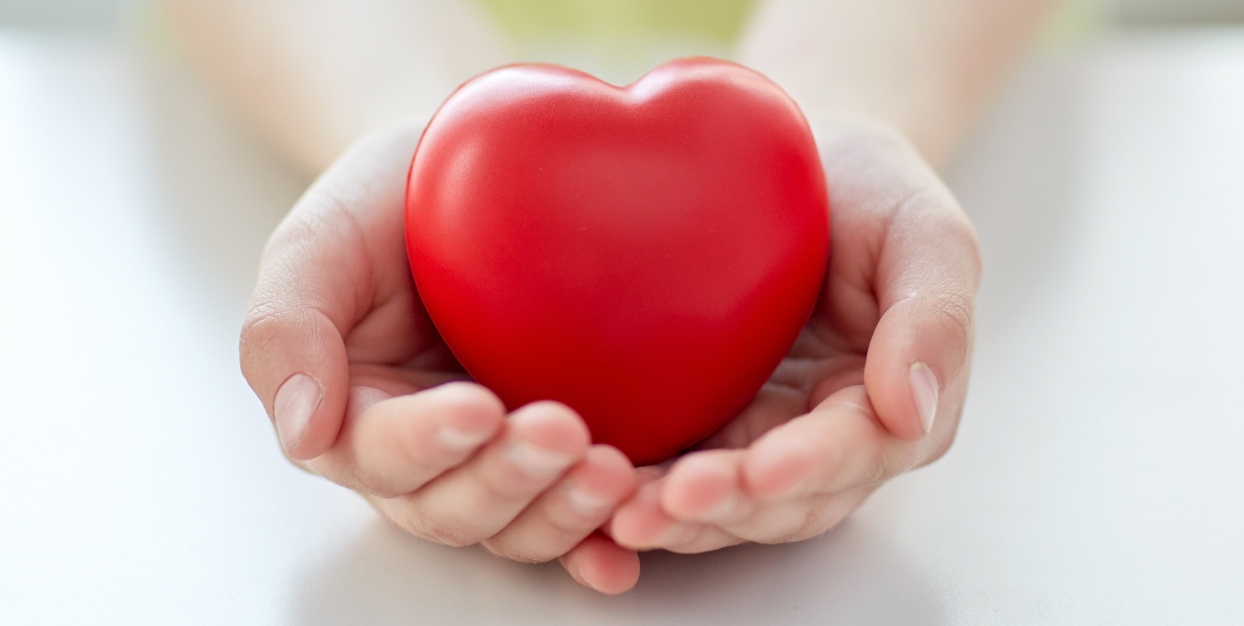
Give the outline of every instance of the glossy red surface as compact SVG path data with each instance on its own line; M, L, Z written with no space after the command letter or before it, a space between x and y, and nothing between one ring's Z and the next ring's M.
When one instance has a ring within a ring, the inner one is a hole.
M791 347L816 301L828 260L829 209L821 163L807 124L793 101L765 77L735 64L709 59L684 59L665 64L626 88L617 88L581 72L553 66L522 65L499 68L467 82L444 103L427 128L414 157L407 192L407 245L419 293L444 340L473 377L499 394L510 409L541 399L559 400L583 414L596 442L614 444L638 464L664 460L712 432L747 404Z

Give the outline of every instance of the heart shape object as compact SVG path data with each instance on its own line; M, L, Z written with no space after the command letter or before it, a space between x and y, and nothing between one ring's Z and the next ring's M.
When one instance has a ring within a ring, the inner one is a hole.
M578 71L547 65L513 65L490 71L464 84L443 104L425 129L412 163L406 197L408 253L418 292L437 330L470 375L498 394L510 409L545 398L563 402L584 416L595 442L615 445L637 464L662 461L713 432L747 404L786 355L810 315L821 288L829 252L829 206L821 163L809 127L794 102L770 80L740 65L700 57L669 62L622 89Z

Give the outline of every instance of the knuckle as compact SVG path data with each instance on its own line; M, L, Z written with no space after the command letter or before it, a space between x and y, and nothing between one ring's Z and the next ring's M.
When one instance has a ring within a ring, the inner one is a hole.
M772 545L801 541L818 535L824 532L831 526L824 523L821 511L822 507L816 505L817 499L801 504L799 509L781 517L785 518L775 523L771 521L762 528L752 533L756 536L752 540L758 543Z
M352 463L336 458L331 454L327 454L313 461L310 466L312 471L318 475L336 484L357 492L366 497L373 497L387 500L405 495L395 490L390 486L386 485L376 477L368 474Z
M577 513L567 511L561 514L548 513L543 516L546 524L553 534L562 537L587 534L602 522L599 518L591 519Z
M886 453L882 453L881 457L875 462L868 465L862 474L859 483L861 485L869 486L882 484L899 473L894 468Z
M479 539L464 531L465 525L429 514L421 508L417 502L387 499L364 494L365 499L392 524L407 533L425 540L453 547L465 547L479 543Z
M974 304L971 298L961 293L954 291L949 291L932 300L933 310L941 320L949 332L959 338L965 341L971 332L974 313Z
M971 298L959 292L949 292L936 298L932 302L931 310L935 316L940 329L950 340L945 346L946 359L942 365L943 371L938 373L942 376L943 385L957 377L968 358L971 340L974 330L974 305Z
M279 322L279 312L275 307L269 304L260 304L254 306L248 313L242 327L239 346L242 363L243 373L246 374L254 364L254 357L265 352L267 348L280 333Z
M479 483L480 498L494 505L526 505L542 491L555 482L557 477L535 477L527 474L512 465L512 462L507 460L480 469L477 475Z
M762 543L776 544L802 541L822 535L837 526L852 512L858 503L849 498L844 498L842 494L824 494L813 498L807 502L797 523L791 524L776 538Z

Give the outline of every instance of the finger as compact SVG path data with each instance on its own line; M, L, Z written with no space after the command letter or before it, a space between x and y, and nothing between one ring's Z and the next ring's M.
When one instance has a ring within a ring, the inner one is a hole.
M397 396L372 403L347 419L336 444L324 454L307 463L311 470L339 484L358 491L387 498L408 494L450 469L464 462L501 429L505 414L504 406L495 395L480 385L455 382L410 395Z
M680 553L696 553L714 550L741 543L742 540L712 525L691 521L681 521L668 514L661 505L662 479L641 485L633 497L617 509L609 526L612 537L621 546L641 550L663 549Z
M939 416L956 418L966 382L958 382L970 351L973 303L981 267L975 232L950 192L906 140L890 130L846 125L820 139L833 211L832 244L829 277L810 329L830 329L822 334L844 350L868 352L864 379L884 425L898 437L919 439Z
M743 540L764 543L776 543L806 539L823 533L849 514L876 485L850 488L843 492L827 494L812 489L802 492L790 490L781 496L759 499L743 485L743 464L749 453L742 451L713 451L689 454L672 467L664 480L660 498L662 509L676 520L714 526L729 535ZM769 448L768 452L776 452L778 461L784 461L793 450ZM779 469L787 474L782 479L790 482L790 467ZM806 473L812 465L804 463L802 468Z
M273 419L284 450L292 459L312 459L330 447L338 435L348 397L347 334L387 294L402 291L394 285L411 279L403 274L402 183L414 142L410 132L366 141L331 168L304 196L278 228L264 250L258 282L241 335L240 356L243 373Z
M581 418L567 407L553 402L537 402L515 411L506 421L502 433L468 462L442 475L413 494L390 499L379 499L375 504L399 525L420 536L451 545L471 545L494 535L504 528L544 490L558 481L565 471L581 459L589 444L589 434Z
M750 506L738 507L739 515L733 518L721 520L717 524L722 530L745 541L770 544L800 541L823 534L843 520L863 502L878 486L868 485L831 494L811 494L789 498L764 501L751 501Z
M664 480L660 498L663 510L676 520L715 527L733 537L749 541L771 543L785 541L802 534L813 516L813 499L802 495L784 499L759 501L746 491L742 484L742 468L745 451L715 451L690 454L674 466ZM684 538L684 543L695 543Z
M813 494L831 494L863 486L875 486L915 466L924 456L930 442L910 442L893 436L880 422L863 387L858 385L841 390L825 400L814 410L768 432L747 449L742 460L742 485L747 495L760 501L787 499Z
M611 446L597 445L588 449L582 461L574 467L558 485L546 491L503 530L483 542L484 546L496 554L515 560L529 562L544 562L562 555L579 543L607 520L617 505L632 493L636 484L635 472L626 456Z
M675 464L662 482L660 500L662 509L673 518L684 523L692 522L724 531L717 536L730 537L731 541L721 543L733 544L739 539L751 541L764 541L783 536L794 526L802 522L802 509L807 507L806 499L788 502L758 502L742 488L742 464L746 453L741 450L693 452ZM680 539L684 550L692 545L709 544L702 531L698 536ZM675 540L667 540L667 544L675 544ZM735 532L740 528L744 533Z
M744 450L711 450L688 454L673 465L662 483L659 498L662 510L677 520L685 522L699 522L709 524L740 515L739 507L750 504L741 500L743 493L740 487L741 477L741 467Z
M636 551L618 546L614 541L600 534L592 534L558 559L574 580L583 585L609 595L615 595L630 590L637 583L640 571L640 562Z
M951 411L953 420L957 420L967 382L959 380L969 357L974 325L974 300L980 276L979 249L975 232L957 202L932 171L911 154L907 157L915 161L908 169L918 175L908 196L894 208L877 265L874 285L880 316L868 347L864 379L877 414L891 433L903 439L916 440L931 431L940 412Z

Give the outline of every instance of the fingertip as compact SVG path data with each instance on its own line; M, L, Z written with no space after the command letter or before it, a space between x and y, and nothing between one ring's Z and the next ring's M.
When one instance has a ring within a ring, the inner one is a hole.
M607 595L618 595L631 589L637 584L640 572L640 561L636 551L621 547L611 540L599 534L592 534L561 559L562 564L573 579L585 586Z
M664 481L664 485L660 492L660 503L663 510L674 518L682 520L699 520L707 516L712 517L711 512L735 498L739 485L739 452L704 452L687 455L673 466Z
M312 446L305 445L314 416L323 402L323 387L310 375L300 372L292 375L280 385L273 401L273 419L282 446L290 457L300 460L305 460L314 457Z
M615 542L621 546L636 549L652 548L658 546L662 538L678 525L677 521L670 517L662 508L659 501L660 481L653 481L641 485L632 498L620 505L614 513L609 524L609 532Z
M308 461L319 457L332 448L339 436L348 397L338 398L324 384L304 373L296 373L281 385L273 401L272 418L284 453L289 459L297 461Z
M477 383L464 381L451 381L426 390L424 394L436 394L449 402L487 407L501 413L505 411L504 405L497 395L487 388Z
M877 416L890 434L905 441L917 441L929 433L937 413L939 399L946 383L965 364L970 347L970 311L953 317L944 312L942 307L923 302L924 298L912 297L891 307L879 322L869 349L864 374L867 393Z
M352 388L352 403L350 413L356 417L353 423L352 437L359 443L359 450L372 450L366 455L376 461L376 450L401 448L405 457L429 459L443 457L457 458L478 448L496 435L504 422L504 408L492 393L478 385L454 382L426 389L412 394L393 396L373 390L369 399L356 402L363 387Z
M291 459L302 461L318 457L331 447L338 437L348 398L348 370L344 345L336 328L324 314L313 310L298 310L262 315L254 307L244 325L239 350L243 375L257 395L263 400L275 427L284 453Z
M580 465L581 470L578 468L572 472L571 479L596 493L603 494L611 500L620 501L633 493L637 485L638 481L635 471L628 458L614 447L598 443L588 448Z
M633 477L635 472L635 469L628 457L617 448L611 445L605 444L594 444L589 448L586 456L599 465L611 468L615 471L622 471Z
M563 494L571 509L583 518L593 520L593 524L597 526L606 521L617 506L634 492L637 479L634 472L625 456L609 446L595 445L588 449L582 460L569 471L563 482Z
M741 472L744 487L750 496L762 500L791 497L807 491L819 468L831 462L837 453L832 442L806 431L814 425L805 422L816 417L814 413L798 423L793 422L771 431L747 449L744 455Z
M577 456L583 454L590 445L590 433L585 423L579 415L568 407L560 403L549 401L540 401L522 407L512 413L508 420L508 425L515 437L545 449Z
M452 382L429 389L416 395L425 410L438 411L442 437L449 440L466 442L489 439L501 427L505 417L505 407L497 396L481 385L464 382Z

